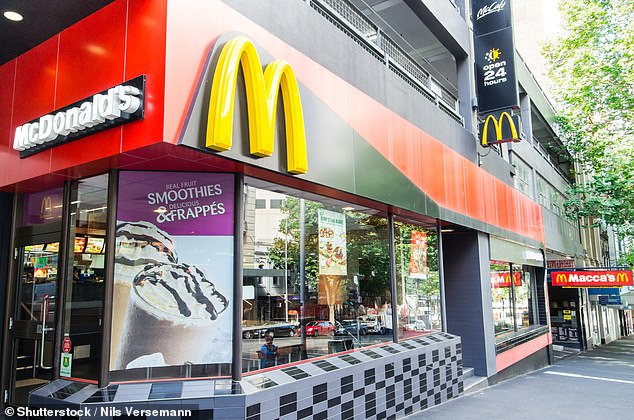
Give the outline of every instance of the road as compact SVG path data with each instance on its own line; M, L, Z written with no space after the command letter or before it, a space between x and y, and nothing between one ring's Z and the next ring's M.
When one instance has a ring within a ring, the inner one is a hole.
M508 380L466 396L448 402L442 405L406 417L407 420L430 419L559 419L606 419L613 420L634 418L634 337L628 337L590 351L583 352L573 357L558 361L552 366L518 377Z

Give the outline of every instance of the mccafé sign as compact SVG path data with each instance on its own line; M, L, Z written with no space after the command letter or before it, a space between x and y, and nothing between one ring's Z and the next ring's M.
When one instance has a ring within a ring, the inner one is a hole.
M232 146L233 124L238 71L241 67L243 73L246 96L250 142L250 154L259 157L270 157L274 150L275 128L277 101L280 90L282 94L286 133L287 169L289 173L297 174L306 173L308 166L303 112L298 85L291 66L284 60L275 60L268 64L264 71L254 44L245 36L239 36L227 42L220 53L214 74L209 103L206 139L206 147L218 151L229 151Z
M609 271L569 271L563 272L557 271L551 272L552 286L575 287L615 287L630 286L634 285L633 278L631 270L611 270Z
M19 157L23 158L62 143L83 137L124 123L143 118L143 102L145 83L145 76L141 76L77 102L25 124L18 126L15 131L13 149L21 152Z
M496 288L503 287L511 287L511 272L491 272L491 283L492 287ZM513 272L513 283L516 288L522 285L521 278L521 272Z

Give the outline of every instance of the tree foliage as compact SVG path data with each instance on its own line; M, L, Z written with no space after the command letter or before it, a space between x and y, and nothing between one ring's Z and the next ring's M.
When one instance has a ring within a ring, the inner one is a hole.
M390 295L390 269L387 219L358 212L346 212L348 276L357 275L361 278L361 291L363 295L377 297ZM298 198L288 196L284 202L282 212L287 216L282 219L278 228L280 234L269 251L268 256L275 268L284 268L286 255L288 255L287 266L295 272L295 285L299 289L299 274L300 202ZM305 277L309 292L317 292L319 278L318 255L318 210L325 206L321 203L305 199ZM405 276L409 274L410 242L412 231L421 227L397 222L395 231L396 237L395 250L397 271L406 270ZM426 295L438 295L438 259L435 234L428 238L427 262L430 273L430 282L416 282L420 292ZM288 242L283 239L287 234ZM408 290L407 293L416 293Z
M544 53L550 65L549 72L554 83L559 109L558 123L562 140L578 162L580 176L572 191L571 198L566 204L567 212L571 218L586 217L590 220L602 220L614 227L621 236L632 236L634 224L634 0L559 0L563 29L562 35L545 46Z

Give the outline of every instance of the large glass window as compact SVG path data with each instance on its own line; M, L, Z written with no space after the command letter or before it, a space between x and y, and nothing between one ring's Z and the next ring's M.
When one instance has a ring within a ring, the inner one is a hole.
M62 218L63 200L63 188L61 187L43 191L24 195L23 204L23 208L21 220L21 226L27 226L57 222L61 222Z
M103 175L75 182L71 191L69 257L67 269L64 313L64 336L72 341L72 357L71 366L62 366L62 376L98 380L102 342L102 324L104 308L105 247L107 219L107 205L108 175Z
M378 211L323 197L304 193L250 179L245 189L243 309L242 331L243 343L243 372L255 370L393 340L387 218ZM276 204L267 209L258 208L257 200L266 200ZM300 280L300 261L304 261L305 278ZM304 236L303 249L299 239Z
M537 313L534 292L533 270L529 266L509 263L504 261L490 260L490 269L493 312L493 318L496 337L501 340L513 333L530 327L536 324Z
M439 284L438 265L437 236L436 231L418 225L397 221L395 225L395 250L397 281L398 334L401 339L434 331L441 331L441 306Z

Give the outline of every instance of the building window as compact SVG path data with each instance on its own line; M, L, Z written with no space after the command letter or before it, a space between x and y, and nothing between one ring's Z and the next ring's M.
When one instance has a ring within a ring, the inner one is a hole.
M538 196L538 201L541 206L545 207L550 210L551 208L551 185L540 176L537 176L536 184Z
M525 163L520 159L514 156L513 162L516 169L516 174L514 180L515 188L521 191L525 194L531 198L533 198L533 191L532 187L533 183L533 178L532 169Z
M560 192L553 188L551 193L552 195L552 211L556 214L560 216L563 215L563 204L565 200L565 197Z
M420 225L397 221L395 225L395 250L397 281L398 334L400 339L408 338L412 336L441 330L441 307L439 287L437 240L436 231Z
M515 264L503 261L491 260L490 267L493 313L496 340L503 340L517 331L528 328L537 324L537 311L535 293L534 271L530 266Z
M255 202L255 209L265 209L266 207L266 200L264 199L256 199Z
M279 206L282 217L277 214L262 214L246 225L245 240L257 244L258 252L268 258L272 272L279 284L268 283L258 284L256 280L257 268L253 264L254 258L247 243L244 247L242 343L243 371L251 371L385 342L393 341L387 217L374 209L362 208L343 202L275 185L275 191L285 190L283 197L270 200L271 207ZM247 197L267 195L263 187L271 185L251 178L245 187ZM300 239L302 229L304 240L305 282L300 281ZM272 335L278 350L274 357L267 357L268 352L264 345L267 337ZM247 218L250 213L248 207L245 212ZM303 307L299 300L304 295Z
M283 204L284 199L271 199L270 202L270 208L273 209L281 209Z

